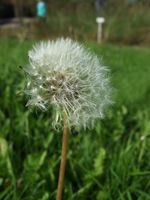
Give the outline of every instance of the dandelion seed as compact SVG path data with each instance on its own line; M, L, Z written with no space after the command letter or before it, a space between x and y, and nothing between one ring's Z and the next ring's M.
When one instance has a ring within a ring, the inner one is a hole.
M142 141L146 138L145 137L143 134L140 138L141 142Z
M111 90L109 80L109 71L106 67L102 65L96 55L91 53L77 42L74 42L70 39L64 39L62 38L55 41L42 42L34 46L29 52L29 60L30 64L27 70L26 68L28 78L25 92L31 97L27 105L40 107L40 109L48 110L52 104L55 108L56 118L54 125L62 125L63 115L59 115L59 119L57 112L66 113L66 122L68 127L74 126L79 127L83 126L84 128L92 126L96 120L104 117L104 114L107 107L111 102L110 98L111 94Z

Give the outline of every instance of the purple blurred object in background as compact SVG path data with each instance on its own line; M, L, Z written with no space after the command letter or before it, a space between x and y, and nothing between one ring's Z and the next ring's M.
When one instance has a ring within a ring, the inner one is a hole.
M103 8L106 4L106 0L95 0L95 6L97 11L98 11Z

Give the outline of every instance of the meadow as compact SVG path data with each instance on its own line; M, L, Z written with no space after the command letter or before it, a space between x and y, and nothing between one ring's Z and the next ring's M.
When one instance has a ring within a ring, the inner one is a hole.
M103 42L108 43L122 44L127 45L150 46L150 21L149 23L150 15L149 8L150 6L148 1L136 0L138 2L132 5L125 3L128 0L123 0L121 5L119 0L115 0L107 1L107 6L96 13L93 0L81 1L70 1L70 5L68 0L68 4L62 2L59 6L54 3L49 5L49 8L46 20L44 25L40 23L33 26L30 35L27 30L27 38L32 36L32 31L38 37L40 38L44 36L48 38L50 36L54 38L62 35L69 36L73 38L78 40L89 41L96 41L96 35L97 29L96 16L102 16L105 18L105 22L103 25Z
M105 17L105 22L103 25L103 42L108 43L117 44L132 45L136 45L144 47L150 47L150 41L150 2L147 0L134 0L137 2L133 4L126 3L133 0L123 0L121 4L119 0L107 0L106 6L98 11L96 11L95 7L94 0L79 0L52 0L48 3L47 1L47 15L45 20L36 20L36 0L31 0L24 3L25 8L30 12L32 17L30 23L24 20L21 28L17 28L17 31L13 28L5 26L4 28L0 27L0 36L8 38L9 37L13 37L18 38L21 42L25 39L31 39L54 38L64 36L68 36L77 40L86 41L96 41L97 25L96 21L96 17L101 16ZM2 13L1 4L0 9Z
M104 120L97 122L94 129L85 131L72 130L69 135L69 140L65 181L63 199L70 200L150 200L150 92L150 48L126 47L107 44L98 45L90 42L82 44L87 48L96 53L104 64L110 68L111 80L114 91L113 99L114 103L108 111ZM0 42L0 200L50 200L55 199L57 186L59 167L61 156L61 142L62 134L55 131L51 126L52 120L52 113L50 109L47 113L34 109L30 110L25 107L27 99L23 92L25 85L25 74L18 66L25 66L28 62L27 52L31 47L34 42L26 41L20 41L13 39L1 39Z

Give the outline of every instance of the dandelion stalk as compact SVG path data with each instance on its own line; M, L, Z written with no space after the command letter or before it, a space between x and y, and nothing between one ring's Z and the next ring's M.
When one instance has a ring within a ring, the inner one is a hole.
M64 127L63 131L62 146L62 156L61 161L59 174L58 187L56 200L61 200L62 196L63 187L64 181L65 172L66 164L67 148L68 136L68 134L66 122L66 113L64 113Z

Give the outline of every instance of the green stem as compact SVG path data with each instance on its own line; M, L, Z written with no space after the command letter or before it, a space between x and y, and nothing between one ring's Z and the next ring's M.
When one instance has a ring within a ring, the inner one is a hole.
M66 163L67 149L68 137L68 133L66 123L66 115L64 112L64 127L63 131L62 146L62 156L61 161L59 174L58 187L56 200L60 200L62 199L62 195L64 180L65 173Z

